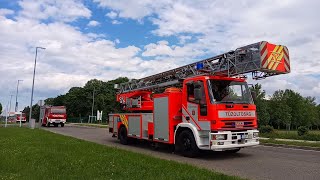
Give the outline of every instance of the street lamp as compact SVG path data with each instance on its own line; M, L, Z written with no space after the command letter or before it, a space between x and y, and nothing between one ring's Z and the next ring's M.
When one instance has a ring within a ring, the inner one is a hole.
M42 49L44 50L47 48L40 47L36 47L35 61L34 65L33 80L32 86L31 97L30 109L29 114L29 123L31 123L30 126L31 124L31 129L34 129L34 125L36 124L32 123L31 122L32 106L33 99L34 85L35 76L36 66L37 53L38 49Z
M18 92L19 82L24 80L18 80L17 85L16 94L16 98L15 111L16 113L18 110L18 100L17 102Z
M12 96L14 95L10 95L10 99L9 108L9 115L11 111L11 106Z

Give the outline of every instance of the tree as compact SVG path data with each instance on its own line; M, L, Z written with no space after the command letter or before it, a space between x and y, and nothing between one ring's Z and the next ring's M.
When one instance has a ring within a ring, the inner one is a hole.
M265 100L265 91L262 90L262 88L261 84L255 84L250 90L255 92L256 96L255 102L257 114L258 120L259 125L268 125L270 120L270 115L268 109L268 102L269 101Z
M290 128L291 120L291 109L286 103L286 97L283 90L279 90L274 93L270 100L270 107L269 105L270 110L271 114L270 112L271 123L275 125L280 129L280 126L283 125Z
M303 106L304 106L302 114L304 118L303 117L302 125L312 128L312 127L315 123L317 120L317 111L316 107L315 98L310 96L305 98L304 97Z
M316 108L317 114L317 119L315 123L315 125L317 129L318 130L319 130L320 122L320 103L319 106L318 104Z
M63 105L66 106L67 110L68 117L72 117L87 116L91 115L92 111L93 91L94 93L94 97L95 101L93 109L95 115L97 110L103 111L104 113L103 119L107 118L106 114L113 112L121 112L120 105L116 100L116 91L114 88L114 84L118 84L129 81L129 79L125 77L121 77L107 82L95 79L90 80L86 83L84 87L73 87L64 95L60 95L54 98L49 98L44 101L48 105L59 106Z
M36 104L32 106L32 118L36 119L36 121L39 120L40 112L40 106L37 104ZM26 119L29 120L29 116L30 108L28 105L27 108L26 106L22 112L26 114Z
M282 100L284 100L286 105L290 106L291 122L289 126L289 130L291 128L291 124L296 130L298 126L301 126L302 120L303 119L304 119L302 111L303 111L304 107L303 98L300 94L289 89L286 89L283 94Z
M0 102L0 114L2 114L2 104Z

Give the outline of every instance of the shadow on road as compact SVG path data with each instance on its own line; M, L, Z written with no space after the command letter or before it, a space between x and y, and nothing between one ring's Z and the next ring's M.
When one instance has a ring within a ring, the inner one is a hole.
M174 152L174 146L172 145L162 144L160 143L154 144L150 142L146 141L140 141L142 140L132 142L128 145L122 145L117 138L114 138L111 140L106 139L106 143L111 141L113 143L117 144L117 146L129 148L131 147L143 150L150 150L155 151L159 153L170 154L174 154L177 156L182 156ZM214 160L222 160L238 158L246 158L252 156L251 154L243 153L242 154L240 149L240 151L236 153L222 152L208 151L204 151L202 150L200 154L197 158L198 159L211 161ZM189 157L184 157L187 158Z

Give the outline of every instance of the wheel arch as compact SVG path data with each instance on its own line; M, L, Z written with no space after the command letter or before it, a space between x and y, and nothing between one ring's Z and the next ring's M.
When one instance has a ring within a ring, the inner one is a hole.
M176 144L176 138L183 130L187 130L191 131L194 137L196 143L199 148L199 142L200 142L199 138L199 134L197 128L193 125L189 123L181 123L177 125L174 136L174 144Z

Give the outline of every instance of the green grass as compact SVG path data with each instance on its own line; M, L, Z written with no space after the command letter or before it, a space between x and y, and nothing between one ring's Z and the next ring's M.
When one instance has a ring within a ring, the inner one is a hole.
M279 130L275 130L275 132L273 133L261 133L261 137L273 138L288 139L304 140L313 141L320 141L320 131L309 131L309 133L307 135L301 136L298 135L297 131L289 131Z
M0 179L116 179L207 179L241 179L237 177L229 176L204 169L201 169L190 165L159 159L153 157L101 145L45 131L45 130L21 128L0 128Z
M260 139L260 142L263 143L279 144L284 145L299 146L313 147L320 148L320 143L314 143L302 142L298 142L284 141L280 141L272 139L266 140L264 140Z

